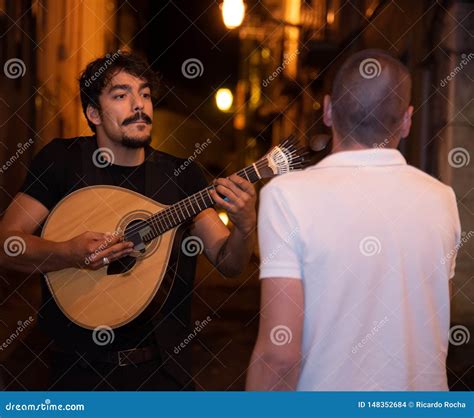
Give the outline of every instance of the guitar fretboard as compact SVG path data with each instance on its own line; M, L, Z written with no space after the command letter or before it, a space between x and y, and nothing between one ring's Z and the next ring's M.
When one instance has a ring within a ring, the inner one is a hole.
M215 185L210 185L204 189L155 214L146 219L145 221L152 231L142 238L146 241L150 241L190 219L206 209L212 207L215 203L209 191L215 189ZM258 167L254 164L241 170L235 174L247 180L252 183L256 182L260 177L257 171Z

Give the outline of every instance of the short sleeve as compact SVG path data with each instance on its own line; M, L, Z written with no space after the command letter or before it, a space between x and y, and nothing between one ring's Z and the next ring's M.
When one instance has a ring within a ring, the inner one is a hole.
M450 209L454 224L454 233L455 237L454 240L455 244L454 251L454 256L450 259L452 260L450 269L449 278L450 279L454 278L455 273L456 259L458 250L461 244L461 227L459 213L456 201L456 197L454 192L450 187L450 199L451 203L450 205Z
M62 163L65 157L61 152L62 146L60 139L55 139L42 148L33 159L30 165L27 169L27 173L26 178L19 192L27 194L40 202L50 211L61 198L60 189L60 182L64 177L62 170Z
M292 213L278 189L270 183L263 188L260 195L260 201L258 221L259 251L260 249L260 278L302 278L302 272L299 254L301 246L299 245L300 235L299 227Z

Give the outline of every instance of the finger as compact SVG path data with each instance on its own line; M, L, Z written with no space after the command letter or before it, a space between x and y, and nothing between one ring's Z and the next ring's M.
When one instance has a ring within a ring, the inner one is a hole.
M128 241L124 241L113 245L110 247L103 249L103 250L96 253L95 258L100 259L106 257L111 258L114 254L126 249L133 249L133 243Z
M119 234L104 233L102 239L98 242L94 248L94 251L99 250L97 249L102 250L110 247L116 244L121 242L123 240L123 236Z
M211 196L216 204L218 206L228 211L229 211L232 209L232 205L219 196L219 194L214 190L216 189L210 189L210 192Z
M252 183L235 174L234 174L229 177L229 179L241 189L247 193L252 196L256 196L255 188Z
M224 187L232 191L236 197L238 199L242 193L242 190L235 184L230 180L228 179L221 178L216 180L216 185Z
M216 187L216 191L223 196L225 201L230 204L234 204L240 200L240 196L235 194L234 191L229 188L225 186L219 185Z
M109 264L114 261L119 259L133 252L133 248L126 248L122 250L108 255L109 256L101 254L101 256L94 257L94 261L87 266L95 270L99 268L103 267ZM105 264L104 261L105 256L108 259L109 263Z

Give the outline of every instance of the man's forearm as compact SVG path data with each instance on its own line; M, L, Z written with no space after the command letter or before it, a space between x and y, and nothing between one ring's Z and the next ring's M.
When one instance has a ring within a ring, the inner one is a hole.
M64 243L49 241L33 235L27 234L17 231L2 231L0 234L0 263L4 268L26 273L55 271L70 267L68 256Z
M299 360L291 361L287 359L278 359L267 355L258 350L254 350L251 359L246 381L246 391L287 391L296 390L298 380L300 371Z
M238 228L234 227L227 239L224 242L219 251L216 265L221 273L228 277L233 277L239 275L246 267L249 261L255 246L256 240L256 234L255 229L246 234L241 232Z

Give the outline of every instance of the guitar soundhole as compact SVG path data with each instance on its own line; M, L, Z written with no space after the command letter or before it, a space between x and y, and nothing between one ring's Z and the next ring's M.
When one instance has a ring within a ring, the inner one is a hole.
M135 235L132 241L135 243L136 247L141 245L142 247L138 254L133 256L126 256L112 262L107 266L107 275L124 274L133 268L138 260L137 259L147 258L158 246L160 238L154 240L150 242L144 242ZM147 227L147 223L142 219L136 219L131 220L129 219L138 216L149 215L147 214L141 214L134 212L120 222L119 228L125 230L125 234Z
M137 261L135 257L127 256L121 258L110 263L107 269L107 274L110 275L121 274L125 273L131 269L135 265L136 261Z

